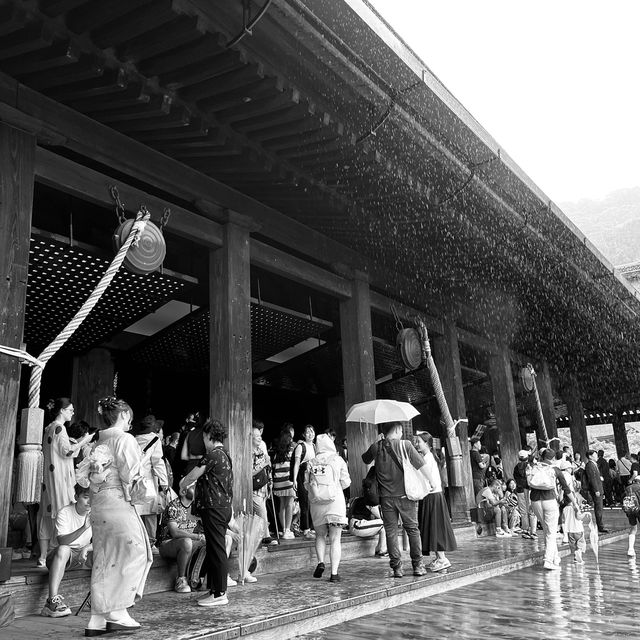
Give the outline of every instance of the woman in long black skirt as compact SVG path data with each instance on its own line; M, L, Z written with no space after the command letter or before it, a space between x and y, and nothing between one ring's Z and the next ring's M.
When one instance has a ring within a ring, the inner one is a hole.
M422 541L422 553L427 556L434 551L436 558L427 566L431 571L436 572L450 568L451 564L444 553L457 550L457 544L451 523L446 502L442 490L442 486L438 462L433 451L433 438L429 433L423 432L414 438L414 444L417 450L424 456L427 468L429 482L432 488L431 492L420 502L418 518Z

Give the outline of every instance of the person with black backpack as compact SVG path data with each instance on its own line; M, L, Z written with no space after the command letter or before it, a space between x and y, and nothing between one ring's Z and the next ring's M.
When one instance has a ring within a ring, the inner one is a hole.
M311 529L311 521L308 496L307 490L304 485L305 472L307 467L307 463L316 456L315 446L313 442L315 438L315 428L308 423L303 429L301 438L295 448L291 460L291 478L294 484L294 490L299 501L300 515L300 528L305 539L315 539L315 534Z

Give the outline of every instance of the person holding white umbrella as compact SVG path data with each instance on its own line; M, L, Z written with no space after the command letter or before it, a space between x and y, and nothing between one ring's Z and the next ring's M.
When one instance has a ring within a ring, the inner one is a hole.
M427 574L422 559L422 545L418 522L418 501L407 498L405 488L402 462L404 458L428 480L428 474L425 460L416 450L410 441L402 439L403 431L403 421L411 420L411 416L403 416L400 421L385 422L379 425L382 429L383 434L362 456L362 460L367 464L375 462L380 494L380 509L387 538L387 545L393 577L400 578L404 576L401 554L398 542L398 517L402 518L402 525L409 538L410 552L414 575L421 576ZM352 408L347 417L347 421L359 419L353 409L369 403L363 403ZM419 413L409 405L413 411L413 416ZM402 415L391 412L383 415ZM372 401L378 403L384 401Z

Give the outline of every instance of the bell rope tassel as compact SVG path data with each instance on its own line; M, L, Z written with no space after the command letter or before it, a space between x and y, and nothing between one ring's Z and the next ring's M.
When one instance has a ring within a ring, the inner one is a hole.
M43 475L43 457L41 445L22 445L16 461L16 474L15 501L27 504L34 504L39 502L41 497L41 487Z

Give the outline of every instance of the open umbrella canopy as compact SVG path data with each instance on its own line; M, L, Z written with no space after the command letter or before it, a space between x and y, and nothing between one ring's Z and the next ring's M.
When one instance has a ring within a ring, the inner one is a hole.
M346 418L346 422L365 422L371 424L378 424L388 422L405 422L409 421L420 413L409 403L385 399L379 399L356 404L351 407L347 413Z

